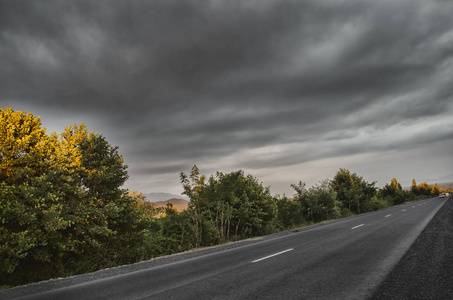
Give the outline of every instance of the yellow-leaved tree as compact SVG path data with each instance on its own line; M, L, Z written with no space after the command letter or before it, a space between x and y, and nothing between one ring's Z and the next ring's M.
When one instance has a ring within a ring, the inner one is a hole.
M15 285L60 276L64 276L135 261L139 259L136 245L141 239L142 232L145 227L135 202L121 187L128 177L123 159L118 152L118 147L112 147L103 136L87 130L86 125L72 125L66 128L62 134L47 135L45 128L42 128L40 118L28 113L0 107L0 285Z

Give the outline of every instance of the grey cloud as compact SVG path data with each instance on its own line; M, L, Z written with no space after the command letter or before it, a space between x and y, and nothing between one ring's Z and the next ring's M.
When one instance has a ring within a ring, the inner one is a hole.
M198 161L235 159L223 165L256 168L289 165L311 160L372 151L385 151L426 144L452 137L441 132L427 139L415 134L417 141L402 138L402 144L379 143L361 144L354 139L364 127L378 135L384 130L441 116L451 110L452 93L447 77L452 76L452 2L398 1L182 1L114 1L36 1L32 2L4 1L0 2L0 99L27 107L45 107L54 114L71 116L82 115L102 126L120 145L131 164L130 173L136 175L170 173ZM277 145L284 148L280 154L250 158L245 154ZM316 150L316 142L327 145L326 149ZM147 162L141 167L137 166L139 161Z
M154 174L177 174L181 172L186 170L190 164L167 164L160 166L156 166L156 162L150 162L150 165L146 165L148 164L142 162L141 165L136 167L136 173L141 175Z

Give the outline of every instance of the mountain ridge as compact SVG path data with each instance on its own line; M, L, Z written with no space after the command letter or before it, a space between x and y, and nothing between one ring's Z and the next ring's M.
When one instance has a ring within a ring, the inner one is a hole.
M183 199L187 201L190 199L187 196L183 195L179 195L170 193L160 192L155 192L153 193L143 193L143 194L146 198L147 201L151 202L166 201L172 199Z
M177 198L174 198L163 201L157 201L152 203L158 207L166 207L169 203L179 212L180 212L187 209L188 207L189 201L184 199Z

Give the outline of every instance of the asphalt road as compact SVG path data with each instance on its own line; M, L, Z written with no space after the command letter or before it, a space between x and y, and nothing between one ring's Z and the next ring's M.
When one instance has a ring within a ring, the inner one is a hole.
M315 226L301 229L283 236L279 236L243 246L145 269L26 296L20 299L195 299L365 299L369 297L401 258L435 214L444 203L446 199L432 198L376 212L338 220Z
M436 214L421 233L417 239L394 268L386 277L370 300L439 300L448 300L453 299L453 273L452 269L453 263L453 196L450 196L446 203Z

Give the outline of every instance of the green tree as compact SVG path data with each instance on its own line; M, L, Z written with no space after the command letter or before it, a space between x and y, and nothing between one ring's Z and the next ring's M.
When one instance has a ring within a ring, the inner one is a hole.
M317 201L319 218L323 220L335 219L341 216L341 202L337 201L336 193L330 184L330 180L326 179L308 190L308 193L312 195L317 198Z
M363 177L358 177L360 178L360 182L358 184L360 187L362 194L362 199L358 200L361 202L361 211L359 211L359 213L363 213L373 211L377 209L379 209L375 206L374 202L374 198L377 194L376 181L374 181L370 183L363 179Z
M390 205L396 205L401 204L411 199L410 194L407 192L402 190L401 186L394 177L390 184L386 184L380 191L379 189L378 195L381 200L382 201L386 202Z
M7 284L17 284L88 271L117 264L131 262L139 258L136 246L141 240L145 226L133 198L120 188L127 178L126 168L117 148L109 145L105 138L92 132L88 132L83 124L70 126L60 135L55 134L47 135L41 125L39 118L7 108L0 110L0 177L1 196L0 201L0 280Z
M254 236L273 231L276 227L277 206L270 194L269 188L262 186L257 179L250 175L245 176L242 170L226 174L218 172L206 181L204 175L201 177L198 169L195 165L190 175L181 173L181 177L185 194L189 196L190 200L188 212L191 216L193 223L194 233L197 239L197 247L203 243L204 245L213 243L213 239L220 243L233 239L238 239Z
M280 199L276 199L277 207L277 220L279 228L283 229L287 229L295 227L304 225L306 222L304 215L305 215L305 209L300 202L296 200L288 199L286 196Z
M373 198L376 194L376 188L375 186L376 182L369 183L360 176L355 173L352 173L346 169L341 168L336 174L331 182L331 185L337 195L337 199L342 203L345 208L347 208L349 213L356 213L358 214L372 210L372 206Z
M230 240L230 231L235 199L230 186L226 183L224 174L217 172L215 177L211 176L205 189L204 193L207 218L215 232L216 240L221 244Z
M296 193L294 196L295 200L299 202L304 211L307 213L306 220L316 223L325 220L337 218L341 216L341 202L337 201L336 193L331 185L329 180L325 180L320 182L316 185L307 189L305 187L305 183L300 181L298 185L290 185L295 189Z
M206 176L200 174L198 167L194 165L189 175L182 172L180 174L180 179L184 189L183 193L189 197L190 201L188 207L188 214L192 220L194 226L191 228L196 239L196 247L200 247L202 243L203 229L204 220L203 213L202 209L204 204L203 203L202 193L205 186Z
M164 217L159 220L162 225L162 234L163 238L156 244L160 244L164 254L175 253L191 249L198 246L199 242L193 232L193 220L191 212L187 211L188 210L179 213L169 204L165 210Z
M337 195L338 200L342 202L343 204L348 210L350 213L353 209L353 200L352 195L354 194L350 192L352 186L355 179L355 176L346 169L341 168L336 174L331 182L331 184Z
M223 201L231 211L229 231L234 232L235 238L244 238L258 235L268 233L274 229L276 213L276 204L270 194L269 188L261 185L257 179L250 175L245 176L243 171L241 170L229 173L230 174L217 173L217 179L212 181L219 191L223 191ZM211 197L208 199L215 199Z
M64 220L62 216L62 204L59 200L62 195L59 191L54 189L55 174L52 163L54 159L51 153L54 146L51 139L47 136L39 118L22 112L15 112L10 108L0 109L0 184L1 188L0 207L0 262L0 281L9 284L22 279L26 282L30 281L46 272L51 274L61 270L60 259L64 252L73 250L76 243L62 240L61 231L72 225L70 220ZM30 272L37 263L41 263L41 267L37 268L38 272Z

